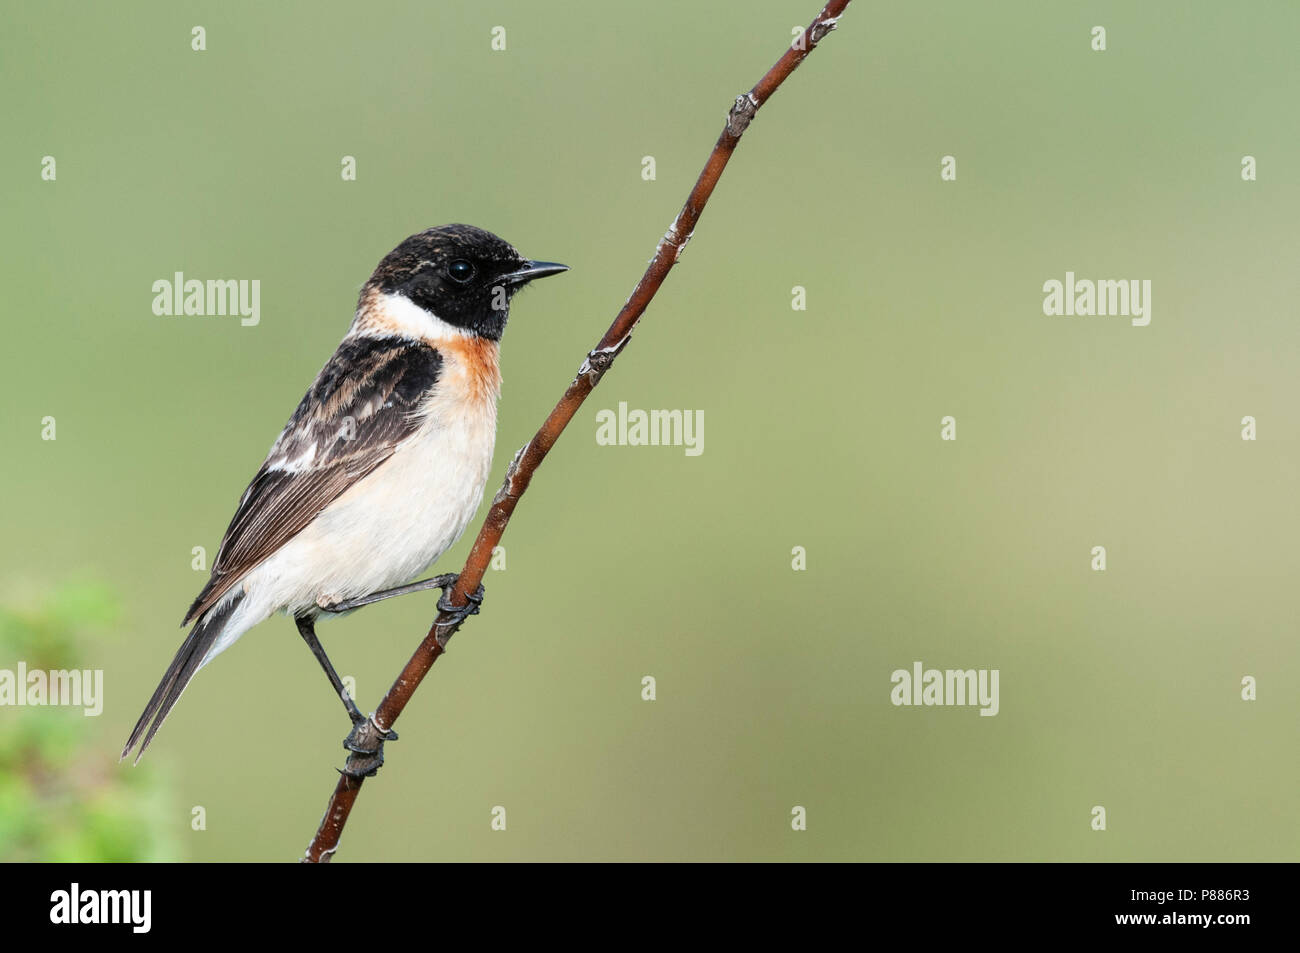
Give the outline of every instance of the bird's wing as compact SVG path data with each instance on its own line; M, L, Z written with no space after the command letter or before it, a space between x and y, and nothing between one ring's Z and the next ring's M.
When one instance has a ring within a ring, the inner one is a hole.
M419 424L418 409L423 399L437 383L442 363L441 355L428 345L395 338L359 337L345 340L317 377L246 490L218 551L210 580L188 610L184 626L216 604L236 582L305 528L327 505L385 461Z

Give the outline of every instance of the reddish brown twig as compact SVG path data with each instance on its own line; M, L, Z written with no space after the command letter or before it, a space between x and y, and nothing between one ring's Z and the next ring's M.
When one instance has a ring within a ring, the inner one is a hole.
M646 271L599 343L588 353L572 383L532 439L515 454L457 582L447 595L451 605L464 606L484 577L490 558L531 478L572 418L630 339L632 332L689 240L705 206L740 139L758 110L832 29L851 0L830 0L801 36L747 94L737 97L728 115L727 122L682 209L658 245ZM356 740L377 742L384 729L390 729L458 627L447 613L441 613ZM342 773L303 862L329 862L364 779ZM349 756L349 767L360 767L365 759Z

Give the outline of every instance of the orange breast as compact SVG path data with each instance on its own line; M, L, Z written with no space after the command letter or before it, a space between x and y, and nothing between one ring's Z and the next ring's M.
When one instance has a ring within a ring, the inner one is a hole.
M443 337L427 342L441 353L444 361L442 371L446 389L463 389L465 403L471 405L491 404L494 408L500 392L501 380L499 364L499 344L481 337ZM440 390L445 385L440 380Z

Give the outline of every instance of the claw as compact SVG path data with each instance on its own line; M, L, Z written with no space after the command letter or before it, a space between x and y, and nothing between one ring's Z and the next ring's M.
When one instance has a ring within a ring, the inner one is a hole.
M441 612L453 616L452 621L445 623L445 627L457 627L470 616L478 613L485 597L485 588L480 584L474 593L467 596L467 600L465 606L456 606L451 604L449 600L450 586L445 589L437 602L437 607Z
M373 777L384 763L384 742L398 740L398 735L393 729L382 729L372 715L355 721L352 730L342 743L343 748L351 753L344 769L339 769L341 774L355 778ZM371 748L361 744L360 734L367 731L370 725L378 735L378 743Z

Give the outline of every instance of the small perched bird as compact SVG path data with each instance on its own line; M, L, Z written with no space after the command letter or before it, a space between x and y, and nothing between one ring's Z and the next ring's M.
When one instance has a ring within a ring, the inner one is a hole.
M224 536L209 579L181 623L192 626L123 748L123 759L139 743L138 761L195 673L255 625L280 611L291 614L357 727L364 721L315 636L314 620L406 592L451 586L456 577L451 573L390 590L433 563L460 537L481 502L493 455L500 381L498 353L512 295L532 280L566 271L566 265L524 259L511 245L487 231L467 225L445 225L410 236L384 257L362 290L351 327L298 406L247 489ZM473 614L482 598L482 587L460 613ZM452 612L443 595L438 607Z

